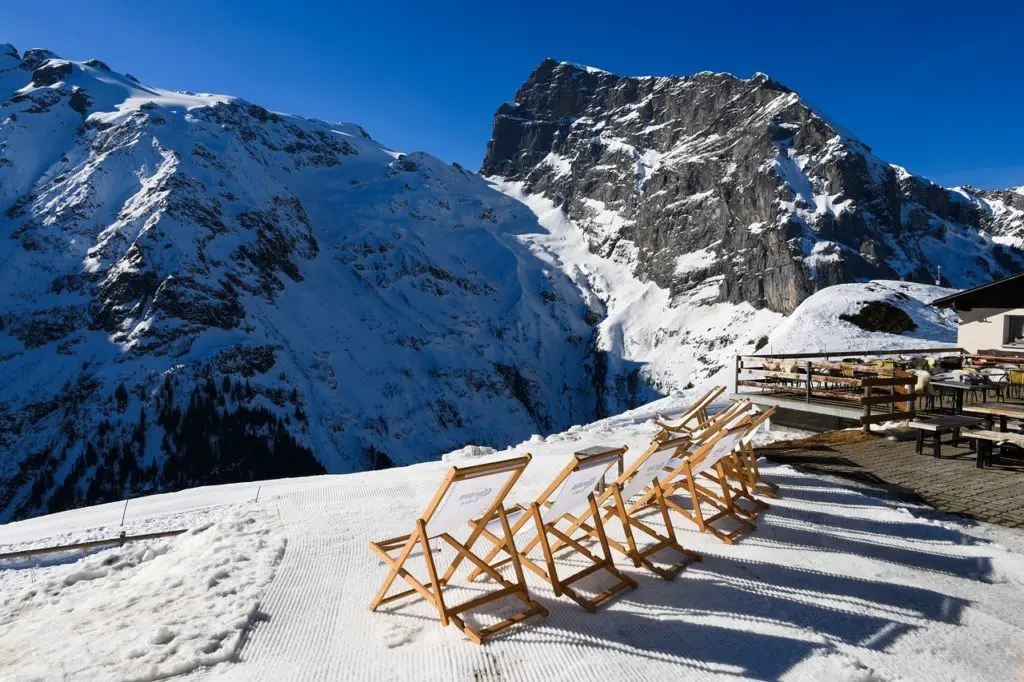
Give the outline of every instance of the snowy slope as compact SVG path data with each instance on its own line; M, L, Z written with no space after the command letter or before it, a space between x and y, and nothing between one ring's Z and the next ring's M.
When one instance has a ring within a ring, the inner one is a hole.
M863 284L843 284L827 288L806 299L795 312L775 328L769 336L763 352L823 352L845 350L868 350L955 347L957 336L957 319L955 311L931 307L931 302L956 291L944 287L896 281L875 281ZM900 334L866 330L849 321L842 319L842 315L855 316L866 303L883 302L905 313L915 326L913 330Z
M596 348L607 353L618 366L609 369L622 376L636 371L639 382L665 394L689 387L700 387L721 379L732 365L735 354L753 352L760 339L784 321L784 316L766 309L757 309L748 303L736 304L717 300L718 282L714 277L675 298L669 290L637 277L633 268L634 251L625 243L620 243L622 248L605 257L590 251L586 230L567 218L564 212L542 195L524 193L522 184L496 179L494 185L535 212L545 232L520 236L540 257L561 268L583 293L589 309L600 313ZM650 399L650 391L639 396Z
M808 352L846 349L861 350L956 346L957 318L953 311L934 309L929 303L954 291L945 287L907 282L883 280L830 286L805 299L788 317L744 303L721 302L717 297L718 282L714 277L674 297L671 291L639 278L632 267L635 253L620 242L621 249L604 258L588 249L587 232L543 195L524 193L522 183L493 179L494 186L533 210L545 232L519 235L540 258L563 270L582 292L590 310L600 312L596 348L614 357L620 376L635 370L641 383L667 394L688 387L731 383L734 356L757 352ZM865 330L839 316L854 315L869 302L884 302L904 312L915 327L899 334ZM643 392L639 398L649 398L650 392Z
M1024 645L1024 534L966 522L780 466L764 466L765 474L781 485L782 497L760 518L757 531L736 546L726 546L674 516L680 541L706 558L667 583L620 561L619 568L636 579L640 587L591 615L528 574L529 588L551 612L479 648L439 623L435 612L418 602L402 602L373 614L365 607L387 571L369 553L367 542L408 532L449 465L435 462L386 471L212 487L136 500L129 505L129 525L193 529L179 538L109 549L54 565L0 569L0 678L153 679L184 671L203 679L513 679L518 680L644 678L807 680L1008 680L1019 674ZM529 451L536 456L511 496L516 501L533 499L575 449L597 444L628 444L632 453L640 452L654 432L650 416L679 409L686 401L671 397L643 409L545 438L538 436L494 457ZM23 547L117 531L121 505L110 504L0 526L0 545Z
M423 154L402 155L383 148L357 126L274 113L232 97L172 92L147 86L98 62L71 62L37 49L20 56L6 45L0 58L0 346L0 519L189 485L324 471L344 472L431 459L468 441L500 445L595 417L598 402L586 305L571 282L520 244L515 234L540 231L533 214L471 173Z

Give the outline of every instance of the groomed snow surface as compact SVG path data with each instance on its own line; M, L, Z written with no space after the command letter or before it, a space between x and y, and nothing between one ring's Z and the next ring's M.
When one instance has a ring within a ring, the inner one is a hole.
M212 679L419 679L482 680L621 679L950 680L1015 680L1024 675L1024 534L945 516L868 489L848 487L783 466L764 464L764 475L780 484L782 495L759 520L757 532L728 547L676 517L674 523L683 543L706 557L669 583L619 560L619 564L640 586L591 615L528 573L531 593L551 611L548 618L535 618L478 648L453 627L442 627L434 610L421 601L398 601L373 614L366 607L387 572L366 543L410 532L452 461L473 462L530 451L535 456L509 501L531 501L576 450L596 444L628 444L627 464L655 434L650 416L679 409L687 402L678 395L623 415L497 452L469 446L439 462L383 471L196 489L130 501L125 526L128 532L190 527L185 535L79 555L39 558L34 566L10 561L0 568L0 679L154 679L183 674ZM0 526L0 551L118 534L123 504L108 504ZM457 580L456 601L488 587ZM762 439L798 436L775 429ZM573 568L572 556L559 561L565 571ZM502 604L479 616L485 624ZM423 577L422 563L411 567Z

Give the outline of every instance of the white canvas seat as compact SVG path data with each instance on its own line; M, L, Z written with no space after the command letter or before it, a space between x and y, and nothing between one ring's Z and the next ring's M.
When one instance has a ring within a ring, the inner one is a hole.
M425 511L415 523L416 527L413 533L370 544L371 548L391 570L369 606L374 611L383 604L417 594L435 607L443 625L453 622L473 642L481 644L486 638L534 615L547 615L547 609L530 598L517 555L512 558L516 581L508 580L471 550L491 522L497 520L506 542L512 543L512 532L503 508L505 498L531 460L531 455L468 467L452 467ZM442 592L464 560L496 581L502 588L453 606L447 605ZM524 610L493 625L479 629L471 626L459 615L505 597L515 597L526 605ZM439 576L430 541L442 539L456 551L456 556L443 575ZM406 563L417 548L422 552L428 575L428 581L419 580L406 567ZM475 518L468 537L462 543L451 534ZM388 596L389 589L400 576L411 588Z
M632 560L637 567L644 567L669 581L688 565L702 559L700 555L684 548L678 543L659 481L666 475L666 464L675 457L679 457L691 441L687 438L677 438L669 440L655 440L647 450L639 456L597 500L594 509L586 509L578 516L567 516L571 522L570 533L580 528L596 538L604 535L603 526L613 518L619 521L627 542L623 543L604 537L607 544ZM653 492L652 503L660 510L666 530L663 534L639 518L643 505L626 506L626 501L649 489ZM667 548L677 554L677 561L661 567L652 558ZM641 549L636 540L637 533L647 537L652 543ZM556 543L554 551L562 546Z
M664 488L669 497L665 505L696 524L701 531L709 533L730 545L742 535L757 529L748 517L756 513L745 510L736 503L740 497L754 501L755 507L766 506L748 493L746 475L738 452L749 432L751 423L749 412L739 415L735 415L720 426L715 433L702 441L668 474ZM691 508L687 509L670 497L684 491L690 498ZM653 504L653 497L648 494L636 504ZM702 508L706 504L714 510L710 515ZM709 486L711 482L717 490Z
M578 537L558 524L570 524L584 509L597 513L595 493L600 487L608 471L621 462L624 448L589 455L577 454L570 461L528 508L521 505L506 510L514 540L511 544L493 531L493 522L483 534L495 546L483 559L489 564L502 552L509 557L493 565L498 566L511 561L517 554L522 565L551 584L556 596L566 595L585 609L592 612L602 603L625 589L637 587L635 581L621 573L615 566L600 517L594 527L601 551L598 555L583 543L591 538L587 532ZM586 597L574 588L574 582L603 571L616 579L613 584L592 597ZM569 576L559 577L555 554L561 549L569 549L586 560L587 565ZM544 567L529 555L539 546L542 552ZM469 577L478 578L484 572L478 569Z

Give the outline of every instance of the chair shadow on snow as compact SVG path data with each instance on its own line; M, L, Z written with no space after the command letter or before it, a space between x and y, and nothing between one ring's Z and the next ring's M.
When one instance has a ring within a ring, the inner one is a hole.
M549 615L495 636L498 642L556 645L599 657L611 651L704 672L739 675L760 679L777 679L805 660L840 644L882 652L890 651L903 636L937 624L957 627L971 601L916 584L904 569L939 573L961 579L990 581L993 569L990 558L957 555L965 545L980 545L984 542L942 526L924 523L912 515L885 521L868 517L876 510L890 510L899 499L880 491L872 496L825 480L781 474L769 477L781 485L781 499L761 515L757 530L735 546L700 543L704 560L687 568L675 581L667 582L617 556L617 566L640 584L591 615L567 599L554 598L550 585L528 576L531 597L548 609ZM836 554L830 565L843 572L848 564L842 555L883 566L892 564L897 575L889 582L788 564L795 555L815 559L817 555ZM380 611L437 622L429 611L408 612L401 602ZM684 547L697 530L673 516ZM462 581L459 588L469 596L493 587ZM501 617L499 602L479 610L483 619ZM581 564L570 555L556 558L569 572ZM643 520L660 531L663 519L653 510ZM595 659L574 653L573 660L592 665ZM813 509L801 509L803 502L819 503ZM748 544L758 557L744 556Z
M671 583L619 561L619 566L639 583L639 587L591 615L566 599L555 599L549 586L530 579L531 597L543 604L551 615L498 635L494 639L569 646L599 655L611 650L700 671L742 675L760 679L776 679L804 660L839 643L885 652L903 636L931 623L958 625L968 601L928 588L877 581L738 557L723 545L721 553L705 550L703 562L692 565ZM777 519L804 520L817 515L774 505L757 533L742 542L779 544L789 549L856 553L925 570L983 579L989 570L988 559L948 556L846 538L833 533L778 526L770 522L773 514ZM883 544L887 536L907 538L908 527L927 541L950 539L947 528L930 531L925 524L890 524L859 518L836 519L836 532L847 530L875 534ZM400 603L380 611L433 621L432 615L403 613ZM499 603L480 610L483 617L499 615ZM486 590L487 584L463 583L468 592ZM653 514L645 520L652 525L659 523ZM571 571L574 561L560 560Z
M872 534L881 536L890 535L917 541L958 545L975 545L981 542L976 538L942 526L918 522L915 517L908 517L908 521L884 521L850 516L835 510L816 509L812 511L798 510L777 505L772 508L771 513L774 517L814 523L820 525L830 526L838 530Z

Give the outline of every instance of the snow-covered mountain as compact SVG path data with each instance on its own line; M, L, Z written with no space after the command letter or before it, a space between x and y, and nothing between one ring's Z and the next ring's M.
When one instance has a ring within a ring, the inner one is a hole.
M866 145L816 111L792 91L761 73L745 81L728 74L704 72L689 77L633 78L548 59L541 63L511 101L498 109L482 172L524 184L524 190L551 198L588 235L592 251L628 263L637 274L678 296L699 288L714 287L714 300L745 303L787 314L812 293L833 284L874 278L903 279L933 283L940 277L952 287L969 287L1024 268L1024 254L995 239L1019 236L1024 228L1024 197L1019 191L985 192L968 188L945 189L877 158Z
M479 176L426 155L391 153L358 127L279 114L231 97L159 90L95 61L71 62L39 49L20 54L7 45L0 49L0 376L0 519L183 485L322 471L341 472L427 460L467 442L502 445L593 419L606 372L597 377L588 312L579 292L558 269L536 257L515 235L540 229L528 208L494 190Z
M0 47L0 469L0 520L189 485L328 471L346 472L428 460L467 444L502 446L602 417L719 376L734 353L758 348L806 295L826 284L880 274L927 278L934 263L954 285L973 283L1022 262L1013 245L1020 228L1015 195L943 190L879 162L767 78L620 79L604 73L546 61L497 118L483 177L424 154L399 154L382 147L358 126L276 113L234 97L160 90L96 61L70 62L44 50L18 51L5 44ZM860 162L876 184L850 185ZM900 199L899 221L885 221L893 195Z
M986 192L969 188L945 189L875 157L869 147L810 107L795 93L761 73L745 81L728 74L706 72L687 77L622 77L601 70L548 59L542 62L510 101L498 109L482 172L500 188L532 205L550 230L560 221L574 225L575 246L561 249L563 268L584 290L596 280L610 304L610 315L599 323L599 346L643 367L642 376L662 390L728 376L734 354L760 348L775 328L811 295L837 284L902 279L964 288L1023 269L1021 192ZM832 315L833 305L794 318L810 324L800 344L828 345L812 319L838 330L845 327ZM840 296L849 305L874 298L869 288L858 294L856 284ZM892 346L893 339L882 336L872 346ZM910 345L936 338L927 334ZM947 325L946 340L956 339Z

